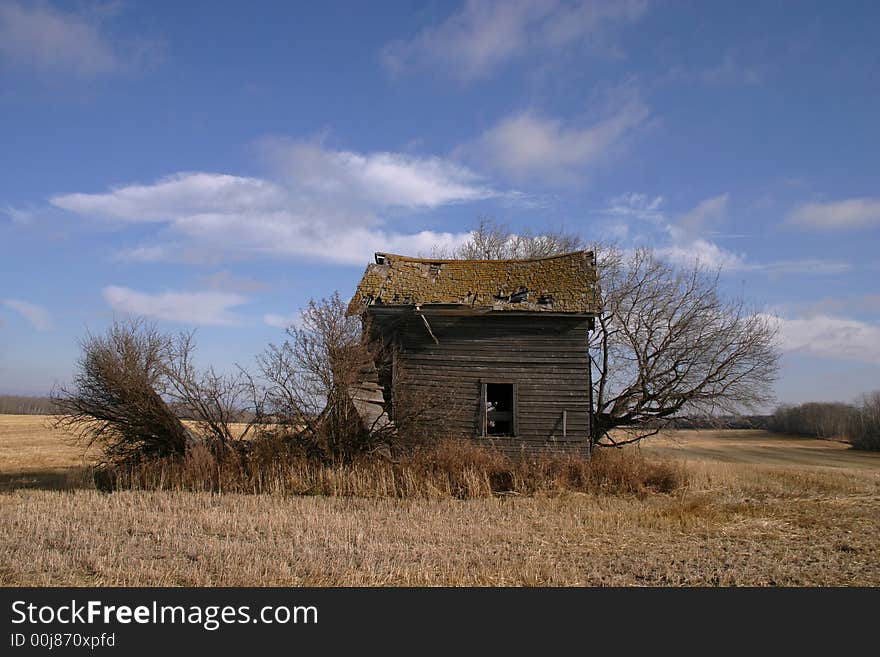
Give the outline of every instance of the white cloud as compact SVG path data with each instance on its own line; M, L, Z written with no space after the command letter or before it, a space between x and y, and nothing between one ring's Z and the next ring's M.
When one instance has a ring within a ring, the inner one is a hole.
M78 214L128 222L167 222L177 217L210 213L270 212L284 205L288 196L281 187L265 180L221 174L196 172L181 172L161 179L155 183L147 185L130 185L112 188L110 192L102 194L75 193L55 196L49 199L52 205Z
M20 209L8 206L1 211L7 215L13 223L20 224L26 224L30 222L33 216L33 211Z
M660 78L663 82L682 83L700 83L716 86L748 86L760 84L765 76L768 67L766 54L756 53L755 47L745 48L741 47L729 50L717 64L707 67L703 67L704 61L698 66L684 66L676 65L669 69L665 75ZM761 62L753 64L747 62Z
M629 193L612 198L608 206L602 213L625 220L635 219L657 223L665 221L665 216L662 210L665 200L662 196L651 197L647 195L638 193Z
M346 151L330 151L314 145L272 143L272 158L280 170L279 181L204 172L177 173L150 184L126 185L98 194L73 193L51 197L53 206L83 216L121 224L154 223L163 228L154 239L116 254L117 260L143 262L175 260L209 262L266 255L292 256L343 263L364 263L374 250L429 251L434 246L453 247L467 239L467 233L407 232L383 229L380 213L402 209L415 210L487 198L496 194L466 168L438 158L418 158L391 153L358 154Z
M174 247L169 245L145 245L127 249L122 249L113 255L113 260L124 262L153 263L165 261L172 258Z
M692 266L697 263L710 269L721 269L729 271L742 269L746 267L743 256L732 252L702 238L677 240L668 246L657 248L657 253L666 260L680 266L687 267Z
M461 10L437 25L429 27L413 38L394 41L383 50L383 61L392 73L401 73L436 64L463 80L472 80L485 77L510 60L522 55L569 48L578 43L583 43L599 51L613 50L605 45L605 36L610 28L636 20L645 10L646 2L638 0L468 0Z
M801 309L801 314L808 318L818 315L831 314L838 315L848 313L854 313L869 314L875 316L880 316L880 292L860 295L846 296L833 296L825 297L815 301L791 304Z
M94 16L89 17L75 13L62 11L42 2L25 3L12 1L0 4L0 58L15 65L45 72L57 72L84 77L90 77L117 72L125 67L125 57L121 55L118 45L102 32Z
M658 253L667 260L681 266L691 266L697 263L710 269L721 269L729 271L749 268L744 256L724 248L706 238L705 234L718 226L725 218L729 197L727 193L702 200L694 208L680 216L674 223L666 223L665 228L671 239L671 244L657 249Z
M264 323L272 327L286 329L292 326L298 326L301 321L301 317L299 313L286 316L282 315L269 313L263 316Z
M14 299L3 299L2 304L15 311L30 323L32 327L38 330L48 330L52 328L52 322L48 311L41 306L31 303Z
M818 315L807 319L797 319L773 318L779 323L782 349L788 352L801 352L829 358L848 360L856 362L880 364L880 325L847 318Z
M437 157L419 157L391 152L360 153L327 149L316 143L282 140L264 141L265 149L278 168L283 172L291 186L315 196L332 196L336 199L367 204L378 207L435 208L443 205L491 198L500 195L485 185L479 176L465 166Z
M672 243L671 245L659 247L655 250L660 256L668 261L683 267L693 266L696 262L709 269L721 269L727 272L765 272L769 274L798 274L831 275L849 272L853 269L852 263L819 259L800 259L780 260L760 263L749 261L745 254L731 251L703 238L697 238Z
M192 244L196 244L207 254L225 253L237 257L272 255L284 257L298 257L344 264L362 264L371 260L375 250L413 254L430 251L434 246L453 248L469 239L469 233L442 233L427 231L406 234L366 227L330 225L317 223L321 219L285 213L270 216L246 217L231 215L217 215L193 217L177 222L176 229L184 232Z
M708 84L754 85L761 82L761 76L756 68L740 63L741 56L730 50L719 65L702 71L699 75L699 79Z
M782 260L765 263L747 263L743 265L743 269L766 271L770 273L791 274L839 274L854 270L852 263L832 260L806 258L802 259Z
M195 325L232 325L240 323L241 318L230 310L247 302L247 298L238 294L212 291L186 292L168 291L156 294L144 293L122 286L109 286L102 289L102 295L106 301L115 311L162 320Z
M486 131L473 143L460 148L461 153L519 182L532 179L564 185L579 182L585 169L602 161L623 144L648 118L650 113L646 105L638 99L631 99L621 105L608 117L588 125L569 123L528 112L508 116Z
M660 257L679 266L689 267L698 262L707 269L721 269L728 272L739 271L765 272L769 274L838 274L852 271L852 263L811 258L756 262L750 261L744 253L737 253L721 246L709 238L727 218L730 197L727 193L701 200L695 207L673 219L663 208L665 201L663 197L634 193L614 197L600 214L608 220L600 226L608 236L636 244L650 244Z
M854 198L841 201L809 203L802 206L792 212L788 217L788 223L819 230L837 230L880 227L880 199L872 198Z
M651 244L661 258L682 267L689 267L697 263L710 269L738 270L747 267L744 256L725 249L702 235L710 225L719 222L724 216L729 196L725 194L702 200L691 210L672 221L663 208L665 201L664 197L633 193L616 196L601 213L611 221L605 225L605 230L620 238L629 238L638 243Z
M676 225L688 235L699 234L716 227L724 218L726 213L729 195L725 193L702 201L694 208L680 217Z

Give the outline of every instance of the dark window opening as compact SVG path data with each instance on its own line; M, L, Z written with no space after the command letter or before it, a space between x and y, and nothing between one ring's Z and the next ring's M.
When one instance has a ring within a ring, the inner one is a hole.
M515 435L515 395L514 384L503 383L485 383L484 390L485 407L484 412L484 435Z

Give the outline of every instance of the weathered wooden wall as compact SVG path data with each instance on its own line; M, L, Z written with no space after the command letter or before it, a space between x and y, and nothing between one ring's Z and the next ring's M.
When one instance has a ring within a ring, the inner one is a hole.
M506 449L585 448L589 445L589 400L590 372L587 345L588 318L552 315L533 316L520 313L489 313L473 316L427 314L426 318L437 341L433 339L421 316L410 310L394 312L388 310L372 313L373 326L387 337L393 336L397 347L395 367L399 375L397 384L426 397L441 400L446 409L446 429L449 434L489 440ZM517 435L511 438L480 438L480 394L482 381L517 383ZM567 411L565 438L563 434L563 411Z

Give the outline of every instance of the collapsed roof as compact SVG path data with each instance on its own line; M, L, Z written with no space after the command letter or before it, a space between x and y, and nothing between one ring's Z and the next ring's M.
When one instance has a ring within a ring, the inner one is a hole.
M480 311L491 310L565 313L595 315L600 311L595 257L592 251L577 251L541 258L506 260L453 260L416 258L384 253L375 253L376 263L368 265L348 308L348 314L360 314L372 306L416 306L437 305L467 307Z

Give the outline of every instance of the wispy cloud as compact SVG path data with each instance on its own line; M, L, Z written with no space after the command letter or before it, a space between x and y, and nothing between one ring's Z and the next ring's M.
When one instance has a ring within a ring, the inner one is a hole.
M806 228L827 231L879 227L880 223L880 198L853 198L837 201L807 203L794 210L787 218L788 223Z
M530 111L514 114L504 118L485 132L474 142L458 148L460 154L519 183L529 180L536 180L555 185L567 185L580 182L589 167L599 164L621 147L650 116L650 110L639 98L631 98L615 107L606 118L589 123L568 121L542 116Z
M853 319L823 315L816 315L806 319L797 318L791 319L778 317L774 318L780 326L781 347L784 351L808 353L822 357L880 364L880 325Z
M199 277L199 281L206 286L215 289L228 292L253 292L265 289L269 286L261 281L248 277L238 276L226 270L221 270L208 275Z
M52 323L49 312L43 306L20 300L7 298L2 300L3 305L19 314L23 318L30 323L33 328L42 331L48 330L52 328Z
M301 320L301 316L298 312L290 315L282 315L270 313L263 316L263 320L266 325L277 328L286 329L290 327L299 325Z
M729 50L721 63L716 66L708 68L700 72L699 76L702 81L709 84L730 85L753 85L761 82L761 75L756 67L744 64L738 54Z
M764 80L768 66L768 54L762 60L758 54L748 52L743 48L735 48L727 51L721 60L713 65L705 66L705 62L692 67L678 65L671 68L665 75L660 78L661 82L699 83L712 86L748 86L760 84Z
M434 208L444 205L491 198L500 194L487 186L482 178L466 167L449 160L437 157L417 157L401 153L389 152L360 153L326 148L319 143L293 140L273 139L263 141L264 149L274 164L285 176L290 184L314 196L330 196L379 207Z
M155 263L173 259L175 252L179 249L179 245L159 244L148 244L135 247L122 249L113 254L112 259L117 262L140 263Z
M656 251L665 260L684 267L692 266L697 263L710 269L721 269L727 271L743 270L746 266L744 256L730 251L704 238L687 238L685 239L675 239L670 245L658 247Z
M103 28L98 14L87 15L58 9L44 2L18 2L14 0L0 3L0 58L15 66L47 73L59 73L87 78L116 73L124 70L144 56L150 47L142 42L123 43L110 37Z
M263 144L276 170L275 180L202 172L181 172L149 184L134 184L114 188L102 194L76 193L53 196L50 201L53 206L82 216L120 224L153 223L160 227L155 237L117 254L117 259L141 262L157 262L171 260L210 262L264 255L293 256L342 263L363 263L374 250L430 251L434 246L454 247L467 239L468 234L426 231L404 232L383 227L389 213L402 210L415 211L495 197L500 195L467 167L439 158L422 158L386 152L364 154L326 149L318 144L277 140Z
M606 219L605 229L618 239L630 240L636 244L650 244L661 257L670 262L685 267L693 266L697 262L710 269L737 270L746 265L744 256L724 248L709 239L710 230L724 220L729 196L724 194L702 200L694 208L676 216L667 212L664 206L666 202L662 196L653 196L636 193L630 193L614 197L600 214Z
M760 271L779 274L808 274L827 275L840 274L852 271L855 267L849 262L814 258L804 258L800 259L794 259L780 260L763 263L745 262L740 268L745 270Z
M34 211L26 209L16 208L8 206L0 210L0 213L5 214L14 224L26 224L30 222L33 216Z
M109 286L102 289L102 296L114 311L190 325L233 325L241 323L242 319L230 309L247 303L248 299L240 294L211 291L184 292L172 291L151 294L119 286Z
M603 210L603 214L629 221L633 219L655 223L665 222L665 215L662 208L666 200L661 196L651 196L639 193L627 193L611 199L607 207Z
M692 265L695 261L711 269L741 270L747 267L744 255L733 252L708 239L707 236L725 220L729 198L727 193L702 200L692 209L679 216L675 221L666 224L665 229L671 238L671 244L657 249L661 256L674 263L685 266Z
M676 223L676 227L688 235L700 234L715 229L725 218L730 194L726 193L700 201L696 207L679 217Z
M640 0L468 0L461 9L440 23L427 28L413 38L392 42L383 51L383 62L392 73L399 74L427 67L440 67L453 76L465 80L474 80L486 77L509 61L526 53L548 52L583 44L600 53L617 53L616 49L608 45L608 33L616 27L637 20L644 12L648 3Z
M704 267L732 272L765 272L769 274L805 274L828 275L845 273L853 269L852 263L814 258L790 259L765 262L754 262L743 253L730 250L710 239L726 221L729 210L730 195L726 193L703 199L694 208L677 215L666 211L664 197L632 193L614 197L600 213L606 220L603 228L613 238L630 241L636 244L651 244L661 257L677 265L687 267L699 262Z
M837 315L844 314L869 315L880 318L880 293L871 293L862 295L825 297L818 300L797 304L804 316L809 317L832 314Z
M126 222L167 222L177 216L219 213L270 212L287 202L287 195L281 187L261 179L202 172L181 172L161 179L151 184L135 184L113 188L109 192L96 194L74 193L50 197L50 203L56 207L83 215Z

